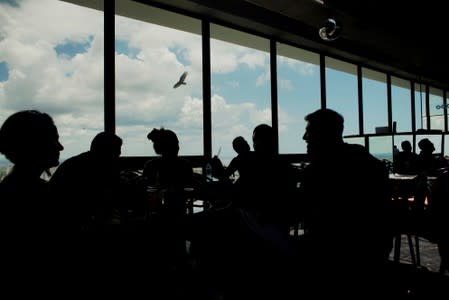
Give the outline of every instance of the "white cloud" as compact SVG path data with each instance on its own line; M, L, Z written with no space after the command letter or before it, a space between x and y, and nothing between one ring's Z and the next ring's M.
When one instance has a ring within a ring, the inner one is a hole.
M268 55L268 53L262 53L262 52L250 49L245 49L245 51L239 59L239 63L248 65L250 67L249 68L253 69L257 67L262 67L266 66Z
M103 16L101 12L54 0L23 0L19 8L0 4L0 61L6 61L9 69L9 80L0 83L0 123L16 110L35 108L46 112L53 116L60 132L61 141L65 147L61 157L67 157L86 150L95 134L103 129L104 76L103 71ZM132 58L124 54L116 55L116 99L117 133L124 138L124 155L153 155L151 143L145 137L150 128L163 126L178 132L183 153L196 154L202 150L202 135L203 123L201 37L183 32L119 17L115 20L117 38L127 41L130 48L137 49L137 58ZM250 102L228 103L223 96L215 94L212 98L214 137L214 142L223 146L223 153L233 154L231 143L234 136L241 135L250 140L253 128L260 123L270 123L271 113L269 109L260 109ZM243 66L255 71L265 70L256 81L262 83L269 78L268 53L212 40L212 70L216 73L232 72ZM87 50L72 57L57 54L54 48L69 41L83 43L91 41ZM187 84L173 90L173 85L184 71L188 71ZM238 88L240 84L237 80L228 82L231 87Z
M290 91L293 90L293 85L291 81L292 80L284 79L280 79L279 82L279 87L282 89Z
M278 58L279 64L283 64L287 66L300 74L304 76L310 76L314 74L314 70L316 69L316 65L296 60L286 57L282 57L282 56Z
M235 81L229 81L225 83L232 88L238 88L240 84L238 83L240 82L233 80Z
M268 53L263 52L218 40L211 39L211 67L212 73L217 73L221 74L233 72L241 65L247 65L250 69L254 69L257 67L266 67L268 63L269 59Z
M185 97L184 105L182 106L181 113L178 123L179 126L183 128L203 128L203 103L202 99L195 98L188 96Z
M256 86L262 86L265 82L269 82L270 78L270 70L268 68L260 75L259 75L256 81Z

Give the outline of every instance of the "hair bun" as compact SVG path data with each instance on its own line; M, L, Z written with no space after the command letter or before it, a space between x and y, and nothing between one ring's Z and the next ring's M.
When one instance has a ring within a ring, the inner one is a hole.
M154 141L159 139L160 137L160 130L155 128L153 128L152 131L151 131L147 134L147 138L152 141L154 142Z

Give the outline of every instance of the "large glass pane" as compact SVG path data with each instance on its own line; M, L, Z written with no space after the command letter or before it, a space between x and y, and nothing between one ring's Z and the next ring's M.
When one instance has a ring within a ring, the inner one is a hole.
M444 107L443 94L443 90L435 88L429 87L429 101L430 129L444 130Z
M411 96L410 81L400 79L396 77L392 77L391 80L392 107L392 119L396 127L396 132L412 132L412 119L411 100ZM394 130L394 124L392 129Z
M363 137L351 137L349 138L344 138L344 142L352 144L358 144L364 146L365 146L365 138Z
M449 136L447 133L444 137L444 152L443 154L445 158L449 160Z
M252 131L258 124L265 123L271 126L271 97L269 51L269 40L214 24L210 25L211 40L211 60L212 104L212 148L213 154L217 154L221 148L220 157L225 165L236 155L232 147L232 140L237 136L243 136L252 146Z
M305 123L304 116L320 108L320 80L319 55L311 52L280 43L277 43L277 64L278 108L279 130L279 153L306 153L306 145L302 137L304 133L306 124Z
M153 128L163 127L175 131L180 143L179 155L203 155L203 118L202 79L201 24L199 20L176 14L132 1L117 1L116 29L116 115L117 132L124 140L123 155L130 156L142 156L155 155L152 144L146 137L148 132ZM184 83L175 89L174 86L184 72L188 72Z
M0 1L0 124L11 114L19 110L36 109L50 114L55 120L64 149L61 153L61 160L88 150L92 138L104 128L103 106L104 100L104 86L103 63L104 59L103 12L61 1L51 0L24 0L20 1ZM90 1L90 6L101 7L103 1ZM1 155L0 166L7 163Z
M393 152L392 137L390 136L374 136L369 138L369 151L372 155L381 160L387 160L391 162L393 161Z
M388 127L388 116L387 97L386 74L375 71L366 68L362 68L362 82L364 125L364 133L376 133L376 127Z
M344 118L344 135L359 134L359 115L357 73L357 66L338 60L327 57L325 58L326 70L326 99L327 107L340 113Z
M415 91L415 115L416 129L425 129L427 128L426 124L426 120L425 115L426 117L425 98L425 85L423 84L418 84L418 83L414 85Z

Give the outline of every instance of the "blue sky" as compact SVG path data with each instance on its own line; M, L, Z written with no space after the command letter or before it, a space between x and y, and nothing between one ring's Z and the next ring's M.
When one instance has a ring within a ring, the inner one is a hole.
M2 61L4 62L0 62L0 82L7 81L9 76L9 71L8 66L6 61Z
M19 1L17 0L0 0L0 4L2 4L3 6L3 4L12 6L17 7L19 6Z
M94 135L103 129L103 17L101 12L54 0L22 1L20 7L13 1L0 1L0 122L15 110L33 108L45 110L54 117L65 149L61 155L65 158L87 150ZM181 154L203 155L201 36L196 34L138 21L120 16L116 18L116 98L117 132L124 140L123 155L155 155L151 144L145 137L152 128L164 126L177 132L180 140ZM269 57L267 52L222 41L218 38L211 40L213 153L221 149L221 155L226 162L235 154L232 148L232 139L240 134L251 143L252 128L261 123L271 124ZM278 61L279 136L281 153L305 153L305 143L301 140L305 127L304 116L320 106L319 65L281 56ZM356 76L328 68L326 74L329 107L339 111L346 119L345 135L358 133ZM364 80L365 131L374 132L375 126L386 126L386 82ZM409 108L405 99L407 92L393 87L393 116L400 126L410 123ZM184 71L188 71L187 84L173 90L173 85ZM198 33L201 28L200 21L185 17L185 21ZM372 148L380 152L392 147L385 140ZM139 10L147 9L139 3L132 3ZM443 100L437 97L434 101L435 105Z
M94 37L92 36L88 36L85 41L81 42L68 40L55 46L54 49L58 55L66 56L68 59L72 59L77 54L86 53L91 46L91 43Z

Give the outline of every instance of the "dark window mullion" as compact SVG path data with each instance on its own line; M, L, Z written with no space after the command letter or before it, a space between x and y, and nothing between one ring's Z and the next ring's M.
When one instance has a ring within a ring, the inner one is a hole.
M272 124L273 130L275 134L275 140L277 153L279 153L279 136L278 127L279 129L278 122L278 104L277 81L277 59L276 40L270 38L270 64L271 98L271 106Z
M210 24L207 20L202 20L202 59L203 81L203 132L204 154L205 158L212 158L212 136L211 97L211 73L210 40Z
M107 132L115 133L115 92L115 0L104 0L104 130Z
M364 134L364 124L363 105L363 93L362 74L362 67L359 65L357 65L357 76L358 96L358 105L359 129L359 134L362 135Z
M321 54L320 55L320 77L321 99L321 108L325 108L327 107L326 96L326 72L325 55Z

